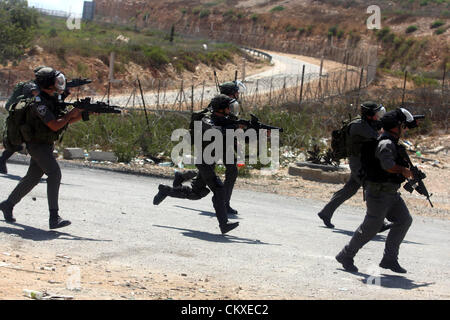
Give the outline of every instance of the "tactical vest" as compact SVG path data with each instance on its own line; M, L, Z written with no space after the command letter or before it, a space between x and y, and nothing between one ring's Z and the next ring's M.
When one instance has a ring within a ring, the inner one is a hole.
M380 161L375 155L379 142L386 139L390 140L395 144L397 149L401 147L396 140L388 136L384 136L374 141L370 141L363 144L361 151L361 160L362 166L361 173L362 179L364 182L368 181L376 183L390 183L399 184L403 183L406 179L402 174L398 174L390 173L383 169L381 165ZM395 163L401 166L408 167L408 163L401 157L399 152L397 152L397 158L395 159Z
M67 126L55 132L49 128L35 112L33 107L43 103L55 116L57 118L61 117L64 113L57 104L56 101L46 98L42 94L37 97L31 100L31 107L27 110L25 125L21 127L21 132L26 143L27 142L45 144L52 144L59 139L61 135L65 130Z

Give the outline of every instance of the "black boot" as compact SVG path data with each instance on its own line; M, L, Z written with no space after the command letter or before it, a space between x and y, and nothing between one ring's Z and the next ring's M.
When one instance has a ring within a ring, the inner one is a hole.
M322 219L324 223L327 228L334 228L335 226L331 223L331 219L328 217L327 217L320 212L318 215L320 219Z
M239 212L231 207L232 206L227 205L226 210L227 208L227 213L233 215L237 215L238 213Z
M5 202L0 203L0 210L3 211L4 218L7 223L15 223L16 221L16 220L13 216L13 206L7 201L3 201Z
M381 268L388 269L392 270L393 272L400 273L407 273L407 270L401 267L398 262L397 260L394 260L383 257L383 258L379 265Z
M65 227L70 225L72 223L68 220L64 220L59 216L58 211L59 210L50 210L50 214L49 225L50 229L56 229Z
M234 222L236 223L227 223L223 225L220 225L220 229L222 234L225 234L230 231L238 227L239 226L239 222Z
M171 189L169 186L161 185L158 186L159 191L155 196L153 200L153 204L155 205L159 205L169 194Z
M353 258L345 254L344 250L343 250L335 257L338 262L342 264L343 268L347 271L352 272L358 272L358 269L354 264Z
M8 173L6 163L9 158L14 154L14 152L10 150L4 150L1 157L0 158L0 173L2 174L6 174Z
M387 230L391 229L394 224L392 223L388 224L390 223L383 223L383 224L379 232L377 233L381 233Z

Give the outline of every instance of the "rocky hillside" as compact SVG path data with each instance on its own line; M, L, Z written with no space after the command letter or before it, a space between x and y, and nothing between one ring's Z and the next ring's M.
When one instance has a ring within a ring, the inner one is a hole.
M97 5L97 19L132 24L140 28L152 26L166 29L173 25L178 29L188 30L190 34L206 30L212 33L225 30L229 32L264 37L268 35L275 40L291 40L318 44L329 43L332 38L334 46L357 46L362 47L366 44L379 44L384 68L421 70L440 69L445 61L450 61L450 0L404 0L392 1L382 0L377 2L381 10L381 30L367 30L366 23L368 17L367 8L374 3L367 0L288 0L281 1L273 0L171 0L162 2L157 0L137 1L130 0L122 1L98 0ZM401 52L397 57L392 51Z

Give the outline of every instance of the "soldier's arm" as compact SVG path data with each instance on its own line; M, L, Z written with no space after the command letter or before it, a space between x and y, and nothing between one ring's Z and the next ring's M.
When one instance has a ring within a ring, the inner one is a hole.
M398 174L402 174L406 178L412 178L412 172L407 168L399 165L395 162L396 156L396 149L393 143L389 140L382 140L378 145L376 152L376 157L379 158L382 168L386 171L390 173Z
M42 120L52 131L57 132L68 124L81 120L81 110L77 109L72 110L61 118L57 118L44 106L37 106L37 112Z

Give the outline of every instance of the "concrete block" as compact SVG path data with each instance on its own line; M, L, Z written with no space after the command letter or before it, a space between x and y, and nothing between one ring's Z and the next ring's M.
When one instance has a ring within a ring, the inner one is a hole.
M89 154L88 160L91 161L106 161L115 163L118 162L118 157L112 152L90 151Z
M67 160L82 159L86 158L85 157L84 150L79 148L65 148L63 151L63 158Z
M338 184L341 183L346 183L350 176L350 171L341 172L343 171L337 172L326 172L319 169L315 169L306 167L290 166L288 170L288 174L295 176L299 176L306 180L321 182Z

